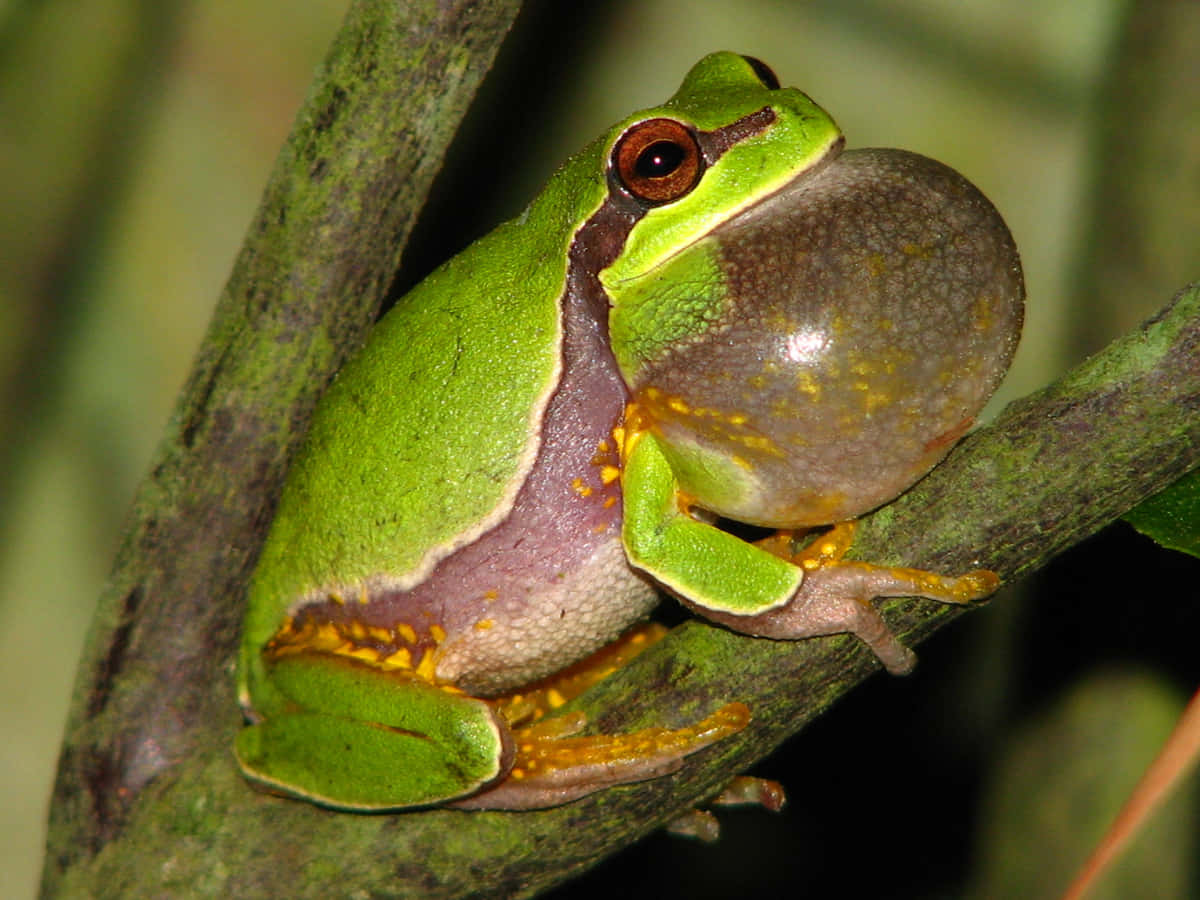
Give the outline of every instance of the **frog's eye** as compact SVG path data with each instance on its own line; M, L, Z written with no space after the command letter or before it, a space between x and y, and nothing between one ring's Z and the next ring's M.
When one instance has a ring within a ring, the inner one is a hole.
M704 161L698 141L690 129L677 121L665 118L655 118L632 125L617 142L612 154L612 172L620 185L637 199L653 205L660 205L674 201L688 194L698 182L704 170Z
M770 90L777 90L781 87L778 78L772 69L762 61L754 57L748 56L742 56L744 60L752 69L764 87Z

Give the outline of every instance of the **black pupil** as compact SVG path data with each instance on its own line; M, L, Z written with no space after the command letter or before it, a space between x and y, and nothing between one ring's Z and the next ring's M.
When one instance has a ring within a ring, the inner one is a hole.
M636 174L643 178L661 178L669 175L675 171L683 161L685 156L685 150L674 142L664 140L655 142L643 150L636 160Z

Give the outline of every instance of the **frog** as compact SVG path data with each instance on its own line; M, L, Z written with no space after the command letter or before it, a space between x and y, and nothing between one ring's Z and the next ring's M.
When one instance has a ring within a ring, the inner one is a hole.
M847 559L855 520L898 496L940 462L970 426L1009 368L1023 318L1024 286L1016 245L995 207L963 175L926 157L900 150L850 150L830 114L754 57L719 51L696 62L670 100L620 120L560 167L525 210L442 264L383 315L324 392L290 466L247 591L236 683L245 721L233 748L241 771L255 787L344 812L382 812L434 806L521 811L563 805L605 788L665 776L701 750L746 727L753 712L737 697L720 698L695 718L618 734L589 733L587 718L563 706L663 635L647 618L665 592L704 619L752 638L795 641L845 633L858 637L890 673L908 673L915 659L873 606L878 597L917 596L955 605L975 602L995 590L999 579L985 569L952 576Z

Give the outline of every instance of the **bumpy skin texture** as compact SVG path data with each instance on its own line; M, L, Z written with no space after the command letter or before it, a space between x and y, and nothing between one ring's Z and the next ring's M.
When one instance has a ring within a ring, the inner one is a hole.
M344 809L375 810L450 801L506 782L489 805L516 807L560 803L605 785L652 777L678 766L684 756L745 725L747 710L734 702L679 730L564 740L562 722L547 730L527 725L571 691L543 689L536 700L479 700L573 663L645 615L655 597L650 583L628 565L623 548L618 434L629 393L611 354L606 299L597 274L621 259L627 272L642 272L806 169L839 135L831 119L798 90L781 90L747 59L726 52L702 59L668 102L618 123L564 165L525 212L447 262L398 303L328 389L293 466L251 584L239 668L239 695L249 722L234 747L245 775L261 786ZM667 134L685 142L692 176L679 179L653 161L666 120ZM639 144L623 163L615 147L636 135ZM647 187L648 195L629 190L631 180Z
M565 307L562 379L547 407L538 455L507 516L493 529L440 561L425 579L410 589L383 587L373 592L369 604L319 602L299 608L294 617L299 627L309 620L372 625L393 633L390 641L377 641L383 656L404 647L417 659L427 652L436 654L435 678L481 696L492 696L548 675L616 638L626 627L644 617L657 601L651 584L628 567L620 539L622 505L619 483L603 478L605 467L616 468L618 461L612 430L621 420L628 396L596 317L604 309L576 294ZM416 641L405 641L393 635L398 622L413 627ZM434 625L446 635L440 642L430 635Z
M872 149L845 152L782 193L714 230L705 242L724 283L724 307L705 332L669 347L630 375L635 398L655 423L685 491L704 499L703 505L732 519L772 527L814 526L853 518L895 497L941 460L1000 382L1015 352L1023 315L1022 275L1014 242L993 206L964 178L939 162L905 151Z
M995 211L965 180L932 161L897 151L840 152L841 136L831 119L800 91L779 88L762 65L727 52L704 58L665 105L631 116L567 162L525 212L449 261L398 303L324 396L292 470L251 585L239 670L239 695L251 724L239 734L236 753L246 775L265 787L343 809L378 810L470 799L475 807L525 808L563 803L599 788L670 772L688 754L744 726L750 713L735 701L684 727L568 739L581 724L566 717L537 720L614 663L615 655L521 696L504 695L582 660L647 615L662 584L703 614L746 633L788 639L852 630L896 673L913 663L869 604L873 596L915 594L961 603L995 588L995 576L951 578L840 562L840 550L810 559L749 544L691 514L694 506L750 522L788 527L844 519L893 497L933 465L965 429L1008 365L1020 324L1021 276L1011 239ZM640 633L617 645L634 652Z
M839 137L831 118L798 90L769 91L743 58L724 52L701 60L666 105L629 116L567 162L525 212L454 257L398 302L326 392L290 473L251 585L239 670L239 696L255 719L291 708L265 671L262 650L281 627L328 616L405 630L366 642L382 657L407 650L414 665L436 649L438 678L494 692L572 662L644 614L651 597L642 577L615 566L621 506L603 506L620 488L609 479L602 495L585 496L606 463L617 463L611 428L619 423L628 391L614 369L606 326L608 304L597 275L620 259L627 270L644 271L804 169ZM675 115L695 128L709 167L708 176L679 201L650 209L610 182L608 156L617 139L644 120ZM586 506L598 539L556 526ZM599 366L597 378L559 383L576 367ZM533 477L535 467L560 481L544 491ZM579 322L578 348L566 346L569 318ZM483 631L505 628L505 638L491 640ZM510 530L508 551L493 531ZM475 647L482 650L477 664L465 663ZM436 568L441 590L428 590ZM548 415L557 391L560 413Z

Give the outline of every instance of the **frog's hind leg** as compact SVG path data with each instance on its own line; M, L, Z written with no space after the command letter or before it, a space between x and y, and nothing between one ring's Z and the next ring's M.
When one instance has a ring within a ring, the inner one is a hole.
M490 790L452 804L466 809L533 809L554 806L569 802L606 787L656 778L680 769L685 757L745 727L751 717L746 706L732 702L691 726L679 729L649 728L627 734L609 735L565 736L584 724L582 716L556 717L515 732L515 757L508 777Z
M291 652L271 662L272 679L287 702L274 714L240 731L234 750L245 776L265 790L303 798L333 808L356 811L379 811L434 804L471 793L504 778L516 753L509 727L489 703L428 682L406 669L384 671L355 658L320 652Z
M686 756L745 727L750 718L748 709L740 703L728 704L697 723L681 729L650 728L626 734L577 735L588 724L585 716L579 712L545 717L629 661L667 633L661 625L649 624L635 627L613 643L572 666L516 694L492 700L499 714L514 727L515 756L508 777L491 789L453 804L462 808L517 809L543 808L569 802L608 786L650 779L678 770Z
M619 638L572 665L524 688L517 692L497 698L492 701L500 715L515 728L539 721L617 670L663 637L668 632L664 626L654 623L643 623L624 632Z

